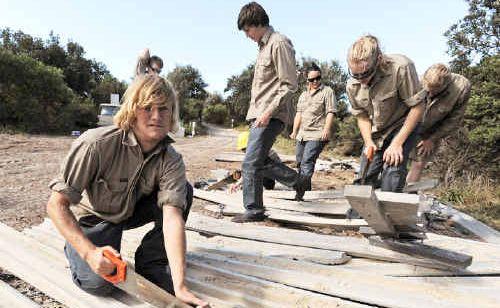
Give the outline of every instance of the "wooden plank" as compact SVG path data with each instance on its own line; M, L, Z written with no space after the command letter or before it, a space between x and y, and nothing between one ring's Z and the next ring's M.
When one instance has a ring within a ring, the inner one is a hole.
M376 235L369 237L370 244L389 249L414 256L418 256L431 259L444 265L445 266L449 266L453 268L466 269L472 262L472 256L443 249L419 243L415 242L404 242L391 239L382 239Z
M414 194L409 194L389 192L377 191L375 193L378 200L385 212L393 222L396 225L401 225L415 226L418 220L418 212L419 204L420 200L418 195Z
M245 158L245 153L241 152L224 152L217 154L215 158L215 161L226 162L243 162L244 156ZM279 154L280 158L282 162L287 163L295 162L295 156L291 155L287 155Z
M362 257L366 258L411 264L434 268L442 268L431 261L410 256L370 245L367 239L341 236L326 235L316 234L311 232L279 228L253 224L239 224L224 220L203 216L196 213L191 213L187 223L187 229L208 234L216 234L239 238L251 239L259 241L314 248L339 251L343 251L352 256ZM444 242L423 241L427 244L445 249L449 249L460 252L470 254L474 257L473 263L468 269L469 273L482 274L496 274L500 273L500 248L493 248L490 243L486 248L481 247L484 243L477 242L477 244L471 245L461 245L461 239L454 239L454 243L459 249L450 248L448 244Z
M0 307L5 308L31 308L42 307L39 305L22 294L6 283L0 280Z
M129 307L127 305L109 297L99 297L91 295L81 290L72 282L70 274L66 268L54 259L43 250L38 242L27 237L3 224L0 224L0 246L5 248L0 250L0 266L27 282L58 301L70 307Z
M403 192L408 193L417 192L432 189L436 187L439 183L439 179L426 179L428 180L424 180L414 183L408 185L403 188Z
M209 238L200 235L196 232L190 231L186 232L188 246L189 250L195 250L200 249L200 244L206 249L218 250L221 253L233 253L239 251L243 251L266 257L276 257L328 265L333 265L344 264L350 261L351 257L344 252L335 251L312 248L286 245L256 241L245 239L235 238L220 236L214 236Z
M379 202L389 216L400 225L413 225L417 223L417 213L419 205L419 196L414 194L405 194L388 192L374 191ZM336 204L339 208L342 204L342 210L335 215L345 215L350 208L349 204L343 195L343 190L328 190L324 191L310 191L306 192L304 198L306 201L300 204L308 207L307 201L313 201L311 205L315 205L317 200L323 200L318 204ZM295 195L295 191L264 190L265 203L267 207L277 208L271 199L287 200L293 199ZM315 208L313 213L310 209L308 213L321 214L327 214L320 210L323 208ZM295 208L287 204L280 207L282 209ZM307 209L297 209L304 212Z
M249 292L249 288L253 288L261 293L257 302L252 302L254 306L265 307L263 306L273 307L282 306L279 302L269 305L264 305L265 302L259 298L264 298L269 301L272 294L283 293L283 300L286 298L291 299L295 298L297 303L304 303L297 307L306 307L305 303L320 303L326 300L327 305L314 305L310 307L328 307L339 299L321 299L321 295L308 293L308 292L295 289L288 289L283 286L279 286L280 289L285 288L285 290L276 290L276 286L270 286L275 289L265 290L258 284L269 284L269 282L260 281L254 281L255 278L249 277L225 277L211 275L207 270L197 270L193 268L192 264L188 264L188 272L187 274L188 286L203 298L211 303L212 307L233 307L223 303L228 300L234 304L243 301L250 305L249 298L253 298ZM47 218L41 225L25 231L39 240L44 243L48 241L47 245L54 245L60 248L62 244L62 239ZM147 226L126 231L124 233L121 252L123 257L133 256L135 250L145 233L148 232L151 226ZM190 236L188 239L188 247L190 251L204 249L208 250L213 249L221 253L231 254L236 252L225 249L221 250L215 245L210 245L199 243L201 247ZM346 262L351 258L342 253L332 252L328 252L331 261L329 264L337 264ZM278 246L274 252L275 254L292 251L298 255L308 249L298 249L296 252L292 246L290 250ZM247 251L253 249L258 245L250 245L244 243L240 246ZM204 238L192 232L187 233L199 237L202 242ZM317 251L324 253L324 251L316 250L308 254L315 256ZM340 259L335 260L331 260L337 253ZM287 262L292 259L286 259L282 257L283 262ZM286 257L293 258L292 254ZM49 238L54 237L55 241ZM217 305L214 305L214 298ZM225 243L223 246L228 247ZM357 304L353 307L358 307Z
M304 200L308 201L326 199L332 199L343 198L343 190L326 190L324 191L306 191L304 196ZM292 191L286 190L264 190L264 197L269 198L282 199L286 199L290 200L294 199L295 195L295 191L291 190Z
M284 200L278 200L270 198L266 198L264 201L266 208L278 209L315 214L334 215L338 215L345 216L350 207L346 200L337 200L328 203L324 202L300 202ZM231 194L215 191L206 191L198 189L194 189L194 197L205 200L230 206L234 206L235 205L243 208L243 201L241 192Z
M216 255L203 254L196 257L198 262L235 272L260 278L291 286L335 296L363 303L388 307L469 307L473 306L488 307L497 307L497 301L495 296L488 296L483 293L479 299L471 293L452 286L408 281L401 279L396 279L352 271L337 268L337 275L324 276L317 273L307 273L261 265L250 262L244 262Z
M197 280L214 282L223 279L226 286L227 292L230 297L224 299L231 300L235 304L245 304L252 307L324 307L368 307L365 305L326 295L314 293L277 283L257 278L253 275L245 275L238 273L233 270L229 270L213 266L204 262L200 262L200 256L191 256L189 263L190 269L198 269L202 276ZM254 301L245 303L239 298L233 295L244 292L246 298L250 297ZM237 280L241 280L247 282L243 286L236 284ZM256 300L260 297L260 301Z
M357 229L362 226L367 226L366 220L360 219L338 219L318 217L305 213L300 213L289 211L274 209L267 209L266 213L269 219L281 222L308 226L325 227L331 227L339 229ZM216 204L208 204L204 206L207 210L229 216L232 216L244 213L244 208L233 204L224 206L223 208Z
M442 213L451 217L450 219L456 224L467 230L471 233L477 236L486 242L494 244L500 244L500 232L492 228L468 215L455 209L448 205L441 203L437 204L437 209Z
M202 236L197 232L190 231L186 231L187 244L189 249L195 249L201 244L206 246L210 245L209 249L232 252L237 251L244 251L264 256L280 257L289 259L302 260L326 265L344 264L352 259L344 252L294 246L271 243L261 242L251 240L227 237L215 236L209 238ZM64 245L64 241L62 237L55 228L50 219L46 218L42 224L23 231L26 234L46 245L50 245L59 250L58 255L53 257L62 257L61 251ZM152 222L139 228L125 231L123 236L122 245L126 245L133 250L137 247L144 236L152 227Z
M386 236L397 236L393 223L390 218L386 215L385 211L380 205L372 187L367 185L346 185L344 189L344 194L353 209L354 209L368 222L369 226L373 228L377 234L380 234Z

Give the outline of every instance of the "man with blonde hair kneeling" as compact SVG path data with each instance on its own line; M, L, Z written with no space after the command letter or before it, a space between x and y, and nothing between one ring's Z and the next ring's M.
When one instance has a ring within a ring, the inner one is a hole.
M181 156L173 148L167 133L176 131L178 120L178 105L172 86L164 79L155 74L145 74L137 77L127 89L120 109L114 119L116 125L88 130L74 142L62 165L60 173L49 185L52 191L47 207L48 214L66 240L65 251L74 283L82 289L92 294L102 296L109 295L115 287L100 276L112 274L116 267L102 254L106 249L119 257L122 232L154 221L154 227L145 235L135 253L135 267L137 272L167 291L176 295L182 301L202 307L209 306L189 291L185 284L186 260L185 262L186 246L184 225L192 202L192 188L185 178L185 167Z
M471 85L468 79L459 74L451 73L448 67L445 64L437 63L428 68L423 77L423 90L416 94L415 100L421 100L425 105L424 119L419 134L419 140L417 144L417 148L412 152L411 157L412 162L410 171L407 178L407 183L413 183L419 181L423 170L432 157L441 140L450 135L460 127L463 122L466 104L470 96Z
M381 172L381 191L401 192L405 184L408 156L416 141L416 129L421 119L424 108L421 102L413 100L412 97L418 92L420 87L415 67L412 61L403 55L390 55L382 54L376 37L368 35L360 38L351 46L348 55L349 74L352 78L348 81L346 89L348 97L352 107L352 114L357 117L358 124L364 143L364 150L361 158L360 171L367 167L367 154L373 150L374 155L366 173L365 183L369 185L378 186L378 177ZM362 179L358 178L355 183L360 183Z

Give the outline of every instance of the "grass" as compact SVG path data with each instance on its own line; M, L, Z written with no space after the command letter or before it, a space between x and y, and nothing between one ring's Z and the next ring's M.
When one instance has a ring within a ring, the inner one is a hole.
M456 179L446 186L439 187L436 192L439 199L445 201L452 203L454 208L467 214L500 231L500 186L494 181L484 176L478 175L469 175L466 177Z

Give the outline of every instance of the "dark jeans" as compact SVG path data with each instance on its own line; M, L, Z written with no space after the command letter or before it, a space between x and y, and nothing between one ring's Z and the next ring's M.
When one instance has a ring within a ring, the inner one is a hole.
M263 177L275 180L289 187L293 187L297 184L298 178L298 173L281 162L274 161L268 157L269 152L277 137L284 127L284 123L277 119L271 119L267 127L251 127L244 160L242 164L243 188L243 202L247 211L254 214L263 213L265 210L263 204Z
M316 161L327 143L327 141L313 140L308 141L298 141L296 145L296 158L297 166L299 173L303 178L305 190L311 190L311 179L313 175Z
M382 148L375 152L373 159L366 174L365 185L371 185L376 189L379 185L379 174L382 173L380 187L382 191L398 192L402 192L403 188L404 188L407 174L407 165L410 153L415 146L419 129L418 125L403 144L403 162L396 166L390 166L383 162L383 154L399 131L400 130L396 130L387 137L384 141ZM358 178L353 182L356 184L361 184L361 174L367 163L367 159L363 152L360 164L360 171L358 174Z
M168 292L174 294L173 286L165 248L162 226L162 211L157 204L157 194L153 193L149 196L143 198L136 204L133 216L126 221L116 224L105 221L95 216L84 217L78 222L84 233L96 246L100 247L108 245L120 252L121 240L123 231L139 227L154 221L154 228L145 235L135 253L135 271ZM114 286L92 271L87 262L83 260L67 241L64 250L70 265L70 269L74 283L83 290L94 295L103 296L109 295L114 290ZM186 222L193 199L193 187L187 182L187 206L182 216Z

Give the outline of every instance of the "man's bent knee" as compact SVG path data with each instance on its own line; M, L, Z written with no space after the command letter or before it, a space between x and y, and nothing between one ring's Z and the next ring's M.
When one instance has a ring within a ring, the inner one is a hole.
M79 277L76 273L72 273L73 282L81 289L86 292L93 295L100 296L109 296L116 288L109 282L105 280L96 274L94 275L85 275L86 277Z

